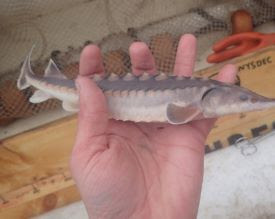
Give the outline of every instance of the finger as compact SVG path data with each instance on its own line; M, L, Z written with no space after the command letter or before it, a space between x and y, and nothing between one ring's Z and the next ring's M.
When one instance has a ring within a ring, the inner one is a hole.
M104 71L104 69L101 55L100 50L97 46L93 45L87 45L83 50L80 57L80 61L79 74L83 76L85 76L97 73L103 73Z
M191 76L193 72L195 62L196 54L196 48L197 44L195 36L194 36L190 34L186 34L181 37L181 38L178 45L175 63L174 72L177 75L187 76Z
M231 64L227 64L221 69L217 77L217 80L220 81L227 83L234 83L236 79L237 72L237 68L235 65ZM203 119L205 120L193 121L191 124L192 126L201 131L201 132L205 137L206 138L213 126L216 120L217 119Z
M145 72L150 73L156 73L156 71L155 62L151 52L146 44L142 42L136 42L132 44L129 49L130 57L132 65L132 70L134 74L139 75Z
M88 77L78 76L76 83L78 88L79 96L79 109L80 107L78 118L78 126L76 142L77 145L81 145L85 147L87 143L91 143L91 140L95 137L99 137L104 135L107 128L108 120L108 116L107 105L105 97L100 88L98 88L96 84L90 79Z
M107 125L108 119L107 109L106 102L105 98L101 90L97 87L95 83L87 77L84 77L97 73L103 73L104 70L101 55L100 50L97 46L93 45L87 45L83 50L81 54L80 59L79 75L76 82L78 88L79 98L79 108L78 129L76 141L76 145L81 145L77 147L85 146L88 141L94 136L99 136L104 133Z
M237 74L237 67L235 65L231 64L229 64L225 65L220 71L219 74L218 74L216 79L219 81L221 81L227 83L231 83L233 84L235 82Z

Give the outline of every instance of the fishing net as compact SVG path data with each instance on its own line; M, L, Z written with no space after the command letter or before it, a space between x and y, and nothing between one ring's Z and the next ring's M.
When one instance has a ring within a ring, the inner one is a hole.
M42 75L50 57L57 63L62 72L71 78L75 77L78 71L79 54L84 46L90 43L95 43L101 47L106 71L121 74L130 71L130 64L128 52L129 45L135 41L144 41L149 45L156 61L157 67L160 71L171 73L173 68L177 45L180 36L185 33L192 33L198 37L198 51L197 64L205 61L205 53L215 41L231 33L231 26L230 17L233 12L239 9L246 9L253 17L253 25L256 27L270 21L275 20L275 0L268 0L216 1L190 0L186 1L178 0L169 1L161 0L150 1L146 0L112 0L72 0L62 1L46 0L42 1L28 0L24 1L14 0L1 0L0 6L0 125L5 125L19 118L25 118L42 112L60 108L60 103L54 99L38 104L33 104L28 101L34 90L30 88L20 91L16 88L16 83L22 62L32 46L36 45L32 58L32 65L35 73Z

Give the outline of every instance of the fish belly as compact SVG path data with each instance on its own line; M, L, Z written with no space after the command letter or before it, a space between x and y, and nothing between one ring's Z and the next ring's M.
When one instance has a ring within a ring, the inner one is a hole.
M125 121L144 122L167 122L166 114L166 110L167 106L170 102L177 102L176 95L171 92L171 94L165 94L161 91L147 92L147 93L140 91L133 91L129 92L121 92L117 94L113 92L111 95L105 94L108 104L110 115L112 118Z

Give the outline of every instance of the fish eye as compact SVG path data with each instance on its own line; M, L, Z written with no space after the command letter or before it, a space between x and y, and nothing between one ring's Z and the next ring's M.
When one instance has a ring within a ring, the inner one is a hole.
M247 95L243 94L242 93L239 97L241 101L247 101L249 98Z

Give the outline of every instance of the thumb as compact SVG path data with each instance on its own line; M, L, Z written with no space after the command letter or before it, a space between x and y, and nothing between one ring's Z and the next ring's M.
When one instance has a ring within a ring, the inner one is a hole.
M75 148L76 146L80 150L85 149L81 147L91 146L91 143L102 146L105 145L106 141L105 133L107 128L108 122L108 116L107 105L105 97L100 88L98 88L96 84L89 78L84 76L78 76L77 81L76 79L76 84L78 88L79 96L79 106L80 108L78 118L78 127Z

